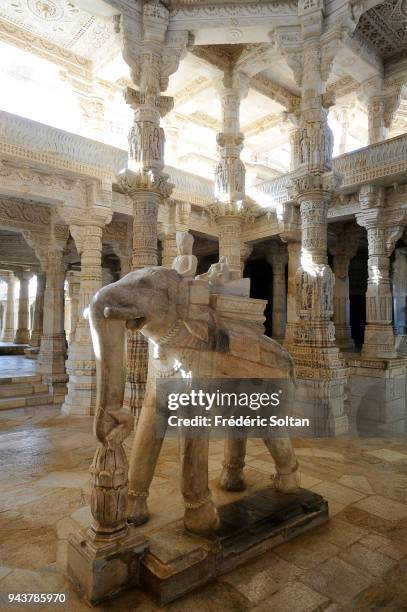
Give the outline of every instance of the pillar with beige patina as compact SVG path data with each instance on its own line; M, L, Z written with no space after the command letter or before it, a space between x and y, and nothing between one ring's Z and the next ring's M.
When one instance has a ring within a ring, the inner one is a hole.
M20 283L19 287L18 310L18 315L17 328L14 339L14 344L28 344L30 340L29 321L29 282L33 274L29 271L20 271L15 273Z
M15 332L14 325L14 297L16 281L16 277L12 271L2 273L2 277L7 284L7 294L1 339L2 342L10 343L14 341Z
M46 278L44 273L40 272L36 274L37 278L36 296L35 301L33 323L30 341L30 345L33 347L40 347L43 329L44 303L44 295L46 282Z

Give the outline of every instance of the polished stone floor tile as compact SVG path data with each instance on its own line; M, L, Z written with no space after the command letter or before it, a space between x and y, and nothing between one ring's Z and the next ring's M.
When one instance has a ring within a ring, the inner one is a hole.
M407 455L407 444L400 440L338 439L328 440L295 440L302 473L302 484L325 496L329 500L330 522L273 550L260 558L221 577L218 581L184 597L165 608L176 612L270 610L295 612L308 611L340 612L357 609L377 610L384 600L389 609L407 609L407 591L404 587L407 557L407 471L403 457ZM89 609L80 599L65 576L67 542L69 534L88 527L91 521L89 470L96 444L90 418L64 417L54 405L46 407L0 411L0 591L27 589L39 592L49 589L66 592L69 601L57 610L75 612ZM169 522L182 520L183 508L179 485L179 453L177 439L165 440L150 495L151 520L139 530L159 543L159 533L165 534ZM270 484L275 467L261 440L248 440L245 474L248 494ZM216 504L227 503L240 497L243 493L228 493L220 489L218 482L223 456L223 441L215 440L210 443L210 484ZM151 612L161 609L146 596L136 591L131 591L101 606L100 610ZM125 445L128 453L131 447L131 435ZM167 501L163 513L163 497Z

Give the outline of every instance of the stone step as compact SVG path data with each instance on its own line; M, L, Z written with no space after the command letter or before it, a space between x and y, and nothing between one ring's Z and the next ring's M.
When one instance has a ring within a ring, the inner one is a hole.
M16 384L23 383L41 383L43 377L39 374L33 375L18 376L10 377L0 377L0 389L4 385Z
M15 397L26 396L39 393L43 394L48 392L48 385L44 384L40 382L34 382L34 384L21 382L16 382L11 384L7 384L0 385L0 399L4 399L10 397Z
M19 408L23 408L42 405L53 404L53 399L52 395L46 394L42 394L38 393L25 396L17 397L12 397L0 399L0 410L12 409Z

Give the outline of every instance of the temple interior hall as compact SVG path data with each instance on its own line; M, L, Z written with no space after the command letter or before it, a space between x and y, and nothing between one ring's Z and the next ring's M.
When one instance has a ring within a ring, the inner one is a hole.
M59 603L35 602L37 610L117 610L333 612L407 609L407 129L407 5L400 0L0 0L0 609L31 609L31 604L7 599L9 593L63 593ZM249 438L240 458L231 459L231 445L215 437L189 467L186 458L199 447L166 436L161 450L143 439L153 382L181 370L197 345L220 360L224 352L244 378L265 378L289 359L296 376L290 411L310 423L310 434L290 433L296 461L285 473L281 457L256 437ZM298 472L301 486L314 504L303 502L298 522L251 544L250 553L219 534L219 552L202 526L215 505L222 517L291 478ZM97 318L94 295L113 295L129 272L140 274L142 290L128 289ZM160 311L163 330L151 339L147 322ZM115 319L125 320L123 365ZM224 471L243 479L245 483L225 486ZM151 476L148 486L136 488L138 470ZM191 491L205 473L205 496ZM274 356L265 365L261 346L269 346ZM223 337L215 342L211 334L221 320ZM180 357L172 343L183 332L183 343Z

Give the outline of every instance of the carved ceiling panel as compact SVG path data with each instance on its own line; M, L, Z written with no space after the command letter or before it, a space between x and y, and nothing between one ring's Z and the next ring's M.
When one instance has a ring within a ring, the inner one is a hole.
M364 37L379 53L384 58L388 58L399 54L407 50L407 0L387 0L386 1L372 8L362 15L359 21L356 31Z
M1 0L0 5L0 18L5 20L66 49L71 50L80 55L90 58L104 48L109 46L109 42L114 38L114 26L112 18L97 17L78 8L74 3L67 0Z

